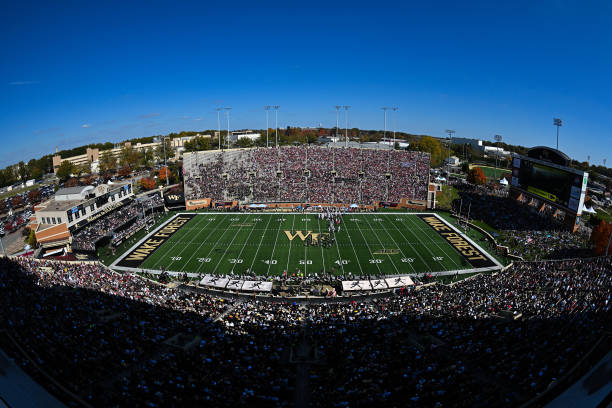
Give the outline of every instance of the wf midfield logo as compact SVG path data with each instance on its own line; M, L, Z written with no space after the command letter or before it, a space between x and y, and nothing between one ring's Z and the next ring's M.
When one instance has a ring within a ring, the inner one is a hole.
M289 231L285 230L284 232L289 240L292 241L297 237L298 237L303 241L305 241L308 237L309 236L311 237L313 242L318 242L320 236L329 236L329 233L314 233L311 231L307 231L306 235L300 230L296 231L296 233L292 235L291 231Z

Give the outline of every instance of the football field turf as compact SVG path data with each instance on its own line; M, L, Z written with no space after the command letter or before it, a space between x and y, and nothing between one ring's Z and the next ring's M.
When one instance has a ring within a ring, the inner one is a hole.
M434 272L474 270L481 268L496 268L500 265L473 242L468 240L442 219L432 214L378 213L345 214L335 232L329 230L329 221L319 218L317 214L300 213L184 213L177 215L154 231L129 250L113 265L117 269L130 270L158 270L221 275L233 273L242 274L249 270L259 275L277 276L286 271L290 275L298 272L306 275L319 274L342 274L350 272L354 275L410 275Z

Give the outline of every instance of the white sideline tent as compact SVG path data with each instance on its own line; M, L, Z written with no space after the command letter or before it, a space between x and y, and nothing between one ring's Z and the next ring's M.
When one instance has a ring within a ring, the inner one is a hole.
M594 214L597 212L591 207L585 207L587 206L583 204L582 212L585 212L590 214Z
M508 185L508 181L504 178L503 177L500 181L499 179L499 183L502 185L506 186Z

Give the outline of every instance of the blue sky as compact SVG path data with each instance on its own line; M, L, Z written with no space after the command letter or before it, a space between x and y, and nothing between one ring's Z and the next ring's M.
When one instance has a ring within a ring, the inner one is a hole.
M383 128L382 106L398 106L397 128L407 132L443 136L446 128L456 129L456 136L492 140L495 133L511 144L555 146L554 116L563 118L559 148L574 158L600 164L605 157L612 163L612 138L608 132L612 101L612 33L609 22L612 15L612 2L548 1L477 2L295 2L224 2L29 2L4 3L0 31L0 134L4 141L0 157L1 166L78 145L187 130L217 128L215 107L231 105L231 128L265 128L264 105L280 105L278 126L335 126L335 105L350 105L348 126L368 129Z

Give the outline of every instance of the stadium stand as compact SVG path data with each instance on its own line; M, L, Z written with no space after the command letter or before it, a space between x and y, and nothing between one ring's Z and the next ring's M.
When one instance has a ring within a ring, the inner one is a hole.
M311 407L422 406L518 406L553 388L579 364L596 358L594 344L601 344L611 324L610 299L612 288L612 257L574 260L518 263L499 273L481 275L450 285L420 285L396 290L393 295L382 299L299 305L290 301L228 300L173 289L131 274L117 274L97 264L40 262L24 258L0 260L0 328L8 334L0 337L1 345L27 372L54 390L50 380L63 385L92 406L290 406L298 388L307 387Z
M398 202L402 198L420 200L426 199L429 176L430 155L426 153L390 150L347 148L329 148L314 146L294 146L275 149L258 148L215 152L198 152L184 155L183 168L186 200L210 197L214 201L268 202L352 203L373 204L377 201Z

